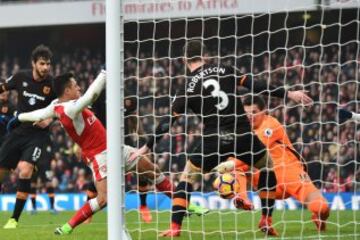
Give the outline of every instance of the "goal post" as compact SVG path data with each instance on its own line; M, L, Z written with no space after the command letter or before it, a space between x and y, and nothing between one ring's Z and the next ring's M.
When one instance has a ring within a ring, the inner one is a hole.
M107 159L108 175L107 179L108 193L108 216L107 220L108 240L116 240L120 239L129 240L132 238L126 232L124 209L125 195L124 170L123 146L124 140L124 121L123 117L124 109L123 103L124 95L124 81L123 75L124 71L123 24L122 0L118 1L112 1L106 0L106 59L107 81L106 88L107 96L106 103L107 119Z

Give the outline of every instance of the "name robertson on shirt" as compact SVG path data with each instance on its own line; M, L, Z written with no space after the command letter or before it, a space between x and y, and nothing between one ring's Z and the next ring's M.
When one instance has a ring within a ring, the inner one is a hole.
M198 81L208 75L213 73L217 73L224 74L225 72L225 68L219 67L211 67L204 70L192 77L191 81L188 84L187 88L187 92L192 93L194 93L194 90Z

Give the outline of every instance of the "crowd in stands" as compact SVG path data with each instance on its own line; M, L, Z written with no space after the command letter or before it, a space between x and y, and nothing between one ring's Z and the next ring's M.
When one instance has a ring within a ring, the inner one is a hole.
M306 160L309 173L314 182L326 192L349 191L360 191L360 168L360 150L359 146L360 130L355 123L351 122L339 125L336 118L336 109L340 106L359 112L358 79L360 75L360 56L356 53L359 46L353 43L347 43L340 48L336 43L322 48L315 46L290 48L286 51L282 49L271 52L266 52L256 57L251 54L250 48L239 49L236 53L221 52L221 58L208 58L213 62L220 62L226 65L235 65L242 73L252 73L256 80L265 80L273 84L284 85L290 89L306 89L315 102L311 107L299 106L281 99L266 98L269 106L269 113L283 123L294 146ZM160 57L155 59L151 52L137 55L133 52L125 51L125 86L130 95L137 96L138 104L137 114L146 134L154 134L155 125L160 117L169 114L171 99L176 90L184 86L186 70L181 58ZM56 187L56 192L80 192L91 175L81 160L80 150L66 135L58 123L54 122L51 128L53 144L51 149L53 156L51 163L52 180ZM201 123L194 115L187 118L181 118L178 122L155 148L155 161L172 179L175 183L184 166L187 152L191 150L193 141L201 136ZM104 59L104 53L94 52L88 49L78 49L55 57L53 64L53 76L70 70L74 72L82 89L86 89L96 76ZM1 77L5 79L23 67L14 59L0 59ZM194 190L211 191L212 175L204 175L202 187L199 181ZM13 184L17 181L14 173L9 177L7 191L14 192ZM128 175L128 190L135 189L136 177ZM44 184L39 180L39 192L44 191ZM210 51L210 56L219 56L218 51ZM15 101L16 95L12 92L10 100ZM239 88L239 93L248 94L243 89Z

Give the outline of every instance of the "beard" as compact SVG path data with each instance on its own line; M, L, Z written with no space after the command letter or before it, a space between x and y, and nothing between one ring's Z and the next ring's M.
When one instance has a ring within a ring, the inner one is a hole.
M35 70L37 75L41 78L45 78L49 73L48 71L40 71L40 70L36 68Z

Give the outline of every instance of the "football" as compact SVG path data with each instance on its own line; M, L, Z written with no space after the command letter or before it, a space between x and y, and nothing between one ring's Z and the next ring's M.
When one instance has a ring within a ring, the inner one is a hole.
M220 197L225 199L229 199L233 198L236 194L236 191L237 183L235 175L231 173L225 173L223 174L218 176L215 180L213 184L214 187L217 191Z

